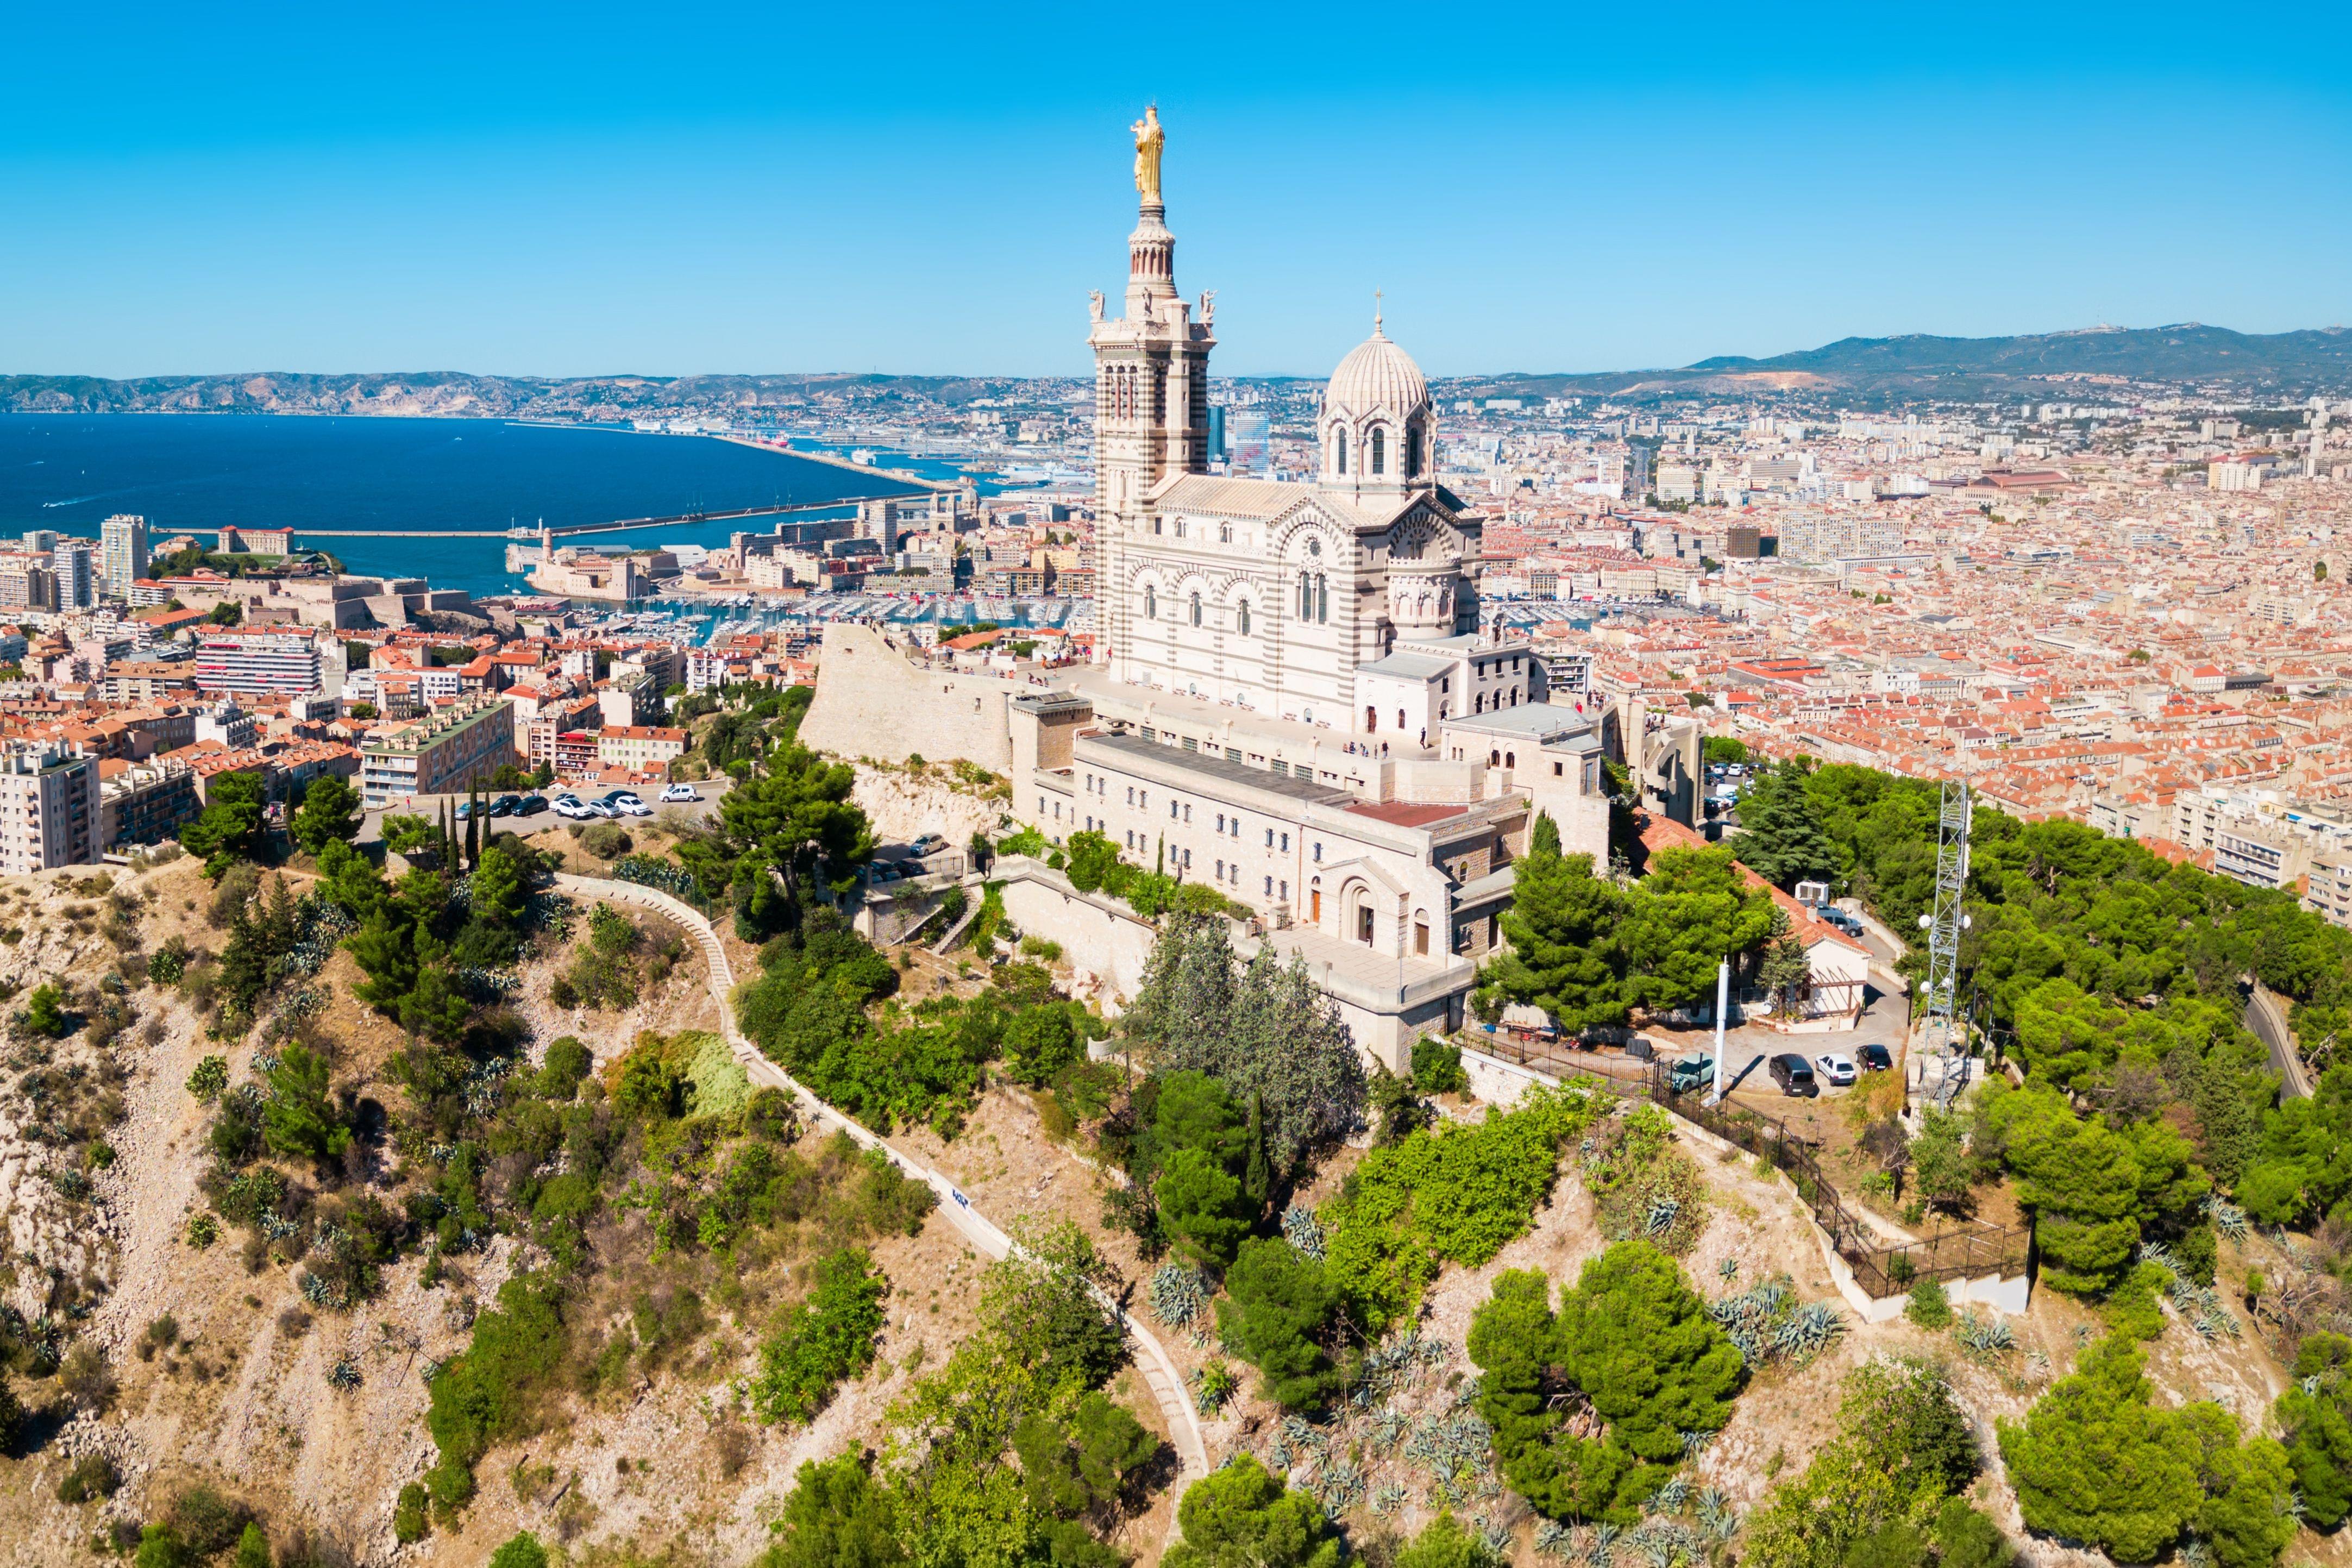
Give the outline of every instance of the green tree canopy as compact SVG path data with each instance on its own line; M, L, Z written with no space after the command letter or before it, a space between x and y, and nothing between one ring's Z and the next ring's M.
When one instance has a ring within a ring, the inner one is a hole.
M1342 1544L1318 1506L1306 1493L1290 1491L1282 1479L1268 1474L1255 1458L1245 1454L1188 1487L1178 1512L1182 1537L1161 1558L1167 1568L1339 1568L1344 1558Z
M185 850L205 860L205 875L216 880L236 860L257 858L261 844L266 784L257 771L216 774L208 783L205 806L200 814L181 827L178 837Z
M289 826L292 837L304 850L316 857L329 840L355 841L360 829L362 804L361 795L339 774L324 773L311 782Z
M1791 889L1799 879L1831 878L1840 866L1837 849L1822 825L1820 811L1808 789L1810 769L1797 759L1788 759L1756 777L1738 801L1738 813L1740 831L1730 846L1740 861L1785 891Z
M1501 918L1507 949L1486 967L1481 982L1502 997L1543 1008L1564 1033L1576 1035L1594 1026L1623 1024L1632 1012L1626 983L1628 958L1619 932L1633 896L1595 874L1590 855L1561 856L1537 846L1518 866L1512 906Z
M2125 1563L2148 1563L2176 1541L2203 1504L2197 1453L2187 1441L2179 1415L2153 1405L2140 1352L2126 1339L2115 1336L2086 1350L2074 1373L2057 1382L2037 1401L2022 1422L2001 1422L1998 1427L2000 1447L2028 1527L2072 1541L2092 1544Z

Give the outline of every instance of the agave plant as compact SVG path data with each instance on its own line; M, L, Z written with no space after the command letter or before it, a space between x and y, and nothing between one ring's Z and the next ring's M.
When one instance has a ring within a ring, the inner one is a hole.
M1589 1540L1588 1557L1594 1568L1610 1568L1617 1547L1621 1541L1622 1533L1619 1527L1605 1521L1593 1525Z
M1976 1359L1984 1360L2013 1349L2016 1342L2012 1329L2005 1320L1980 1316L1971 1311L1962 1313L1954 1328L1955 1336L1966 1352Z
M1173 1261L1162 1264L1152 1276L1149 1289L1149 1305L1156 1319L1172 1328L1184 1328L1193 1325L1204 1316L1208 1297L1207 1282L1200 1271Z
M337 1361L327 1375L327 1381L331 1386L340 1391L352 1391L362 1386L363 1379L357 1363L347 1357Z
M1475 1519L1472 1522L1487 1554L1497 1561L1506 1560L1512 1543L1512 1531L1507 1524L1487 1521L1482 1519Z
M1410 1419L1391 1404L1381 1407L1371 1419L1370 1433L1376 1447L1382 1452L1392 1451L1402 1443L1410 1427Z
M1687 1479L1680 1474L1670 1478L1649 1500L1646 1511L1664 1515L1679 1513L1687 1504L1691 1496L1691 1488Z
M1381 1483L1372 1492L1370 1506L1376 1514L1384 1517L1396 1513L1402 1506L1408 1496L1407 1489L1400 1483L1389 1481Z
M1683 1457L1686 1460L1694 1458L1703 1451L1717 1436L1717 1432L1684 1430L1679 1435Z
M1727 1257L1719 1262L1717 1272L1719 1279L1727 1283L1736 1279L1740 1267L1737 1258Z
M1326 1239L1324 1231L1312 1210L1302 1205L1294 1205L1285 1211L1282 1222L1283 1235L1292 1247L1305 1256L1318 1261L1325 1260L1326 1254Z
M1811 1361L1847 1329L1843 1313L1822 1302L1810 1302L1797 1307L1774 1334L1773 1351L1799 1364Z
M1678 1201L1670 1194L1660 1194L1653 1197L1647 1206L1643 1223L1644 1234L1653 1237L1662 1236L1672 1229L1680 1214L1681 1206Z
M1714 1528L1716 1521L1731 1507L1728 1496L1719 1488L1709 1486L1700 1490L1695 1499L1696 1511L1702 1524L1710 1529Z
M1351 1459L1343 1455L1328 1464L1320 1476L1318 1489L1321 1502L1327 1513L1336 1515L1342 1513L1364 1500L1366 1488L1363 1475Z
M2246 1215L2242 1208L2217 1195L2209 1198L2205 1209L2218 1233L2233 1241L2244 1239L2249 1230Z
M1534 1532L1533 1543L1538 1554L1564 1563L1581 1554L1576 1533L1572 1529L1554 1520L1540 1519Z
M1193 1374L1194 1397L1203 1414L1213 1415L1228 1403L1238 1389L1238 1378L1230 1366L1222 1362L1213 1362L1197 1369Z

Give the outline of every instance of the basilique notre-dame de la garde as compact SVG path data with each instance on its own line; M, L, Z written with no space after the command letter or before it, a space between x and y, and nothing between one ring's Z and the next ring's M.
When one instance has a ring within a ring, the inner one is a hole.
M1476 584L1482 519L1436 480L1436 414L1422 372L1381 328L1346 355L1326 388L1317 422L1320 470L1312 481L1276 482L1211 473L1208 420L1213 297L1180 298L1160 183L1160 129L1152 113L1136 127L1139 205L1121 316L1095 296L1097 666L1054 672L1052 688L910 663L877 628L828 626L818 694L801 731L810 744L852 755L961 755L1009 772L1012 812L1059 844L1078 831L1103 833L1130 861L1210 884L1265 918L1268 941L1306 959L1364 1047L1389 1059L1441 1018L1457 1023L1478 962L1494 946L1536 813L1552 816L1566 850L1608 857L1601 715L1545 700L1545 677L1525 645L1481 634ZM1024 887L1005 897L1044 900L1022 918L1067 921L1070 895ZM1055 927L1056 939L1092 940L1100 921Z

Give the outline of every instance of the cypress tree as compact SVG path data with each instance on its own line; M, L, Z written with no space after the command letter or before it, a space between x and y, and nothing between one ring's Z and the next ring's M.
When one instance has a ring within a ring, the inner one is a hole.
M478 794L469 789L467 826L466 839L466 857L468 868L479 868L481 805Z
M1264 1131L1264 1095L1261 1089L1252 1094L1247 1130L1248 1150L1244 1180L1244 1194L1261 1214L1269 1195L1271 1181Z

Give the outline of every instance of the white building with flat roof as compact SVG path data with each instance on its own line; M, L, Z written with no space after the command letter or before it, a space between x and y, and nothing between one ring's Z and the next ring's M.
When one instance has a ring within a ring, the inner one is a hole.
M23 875L58 866L92 863L98 859L98 835L100 803L99 761L60 742L13 743L0 749L0 874Z

